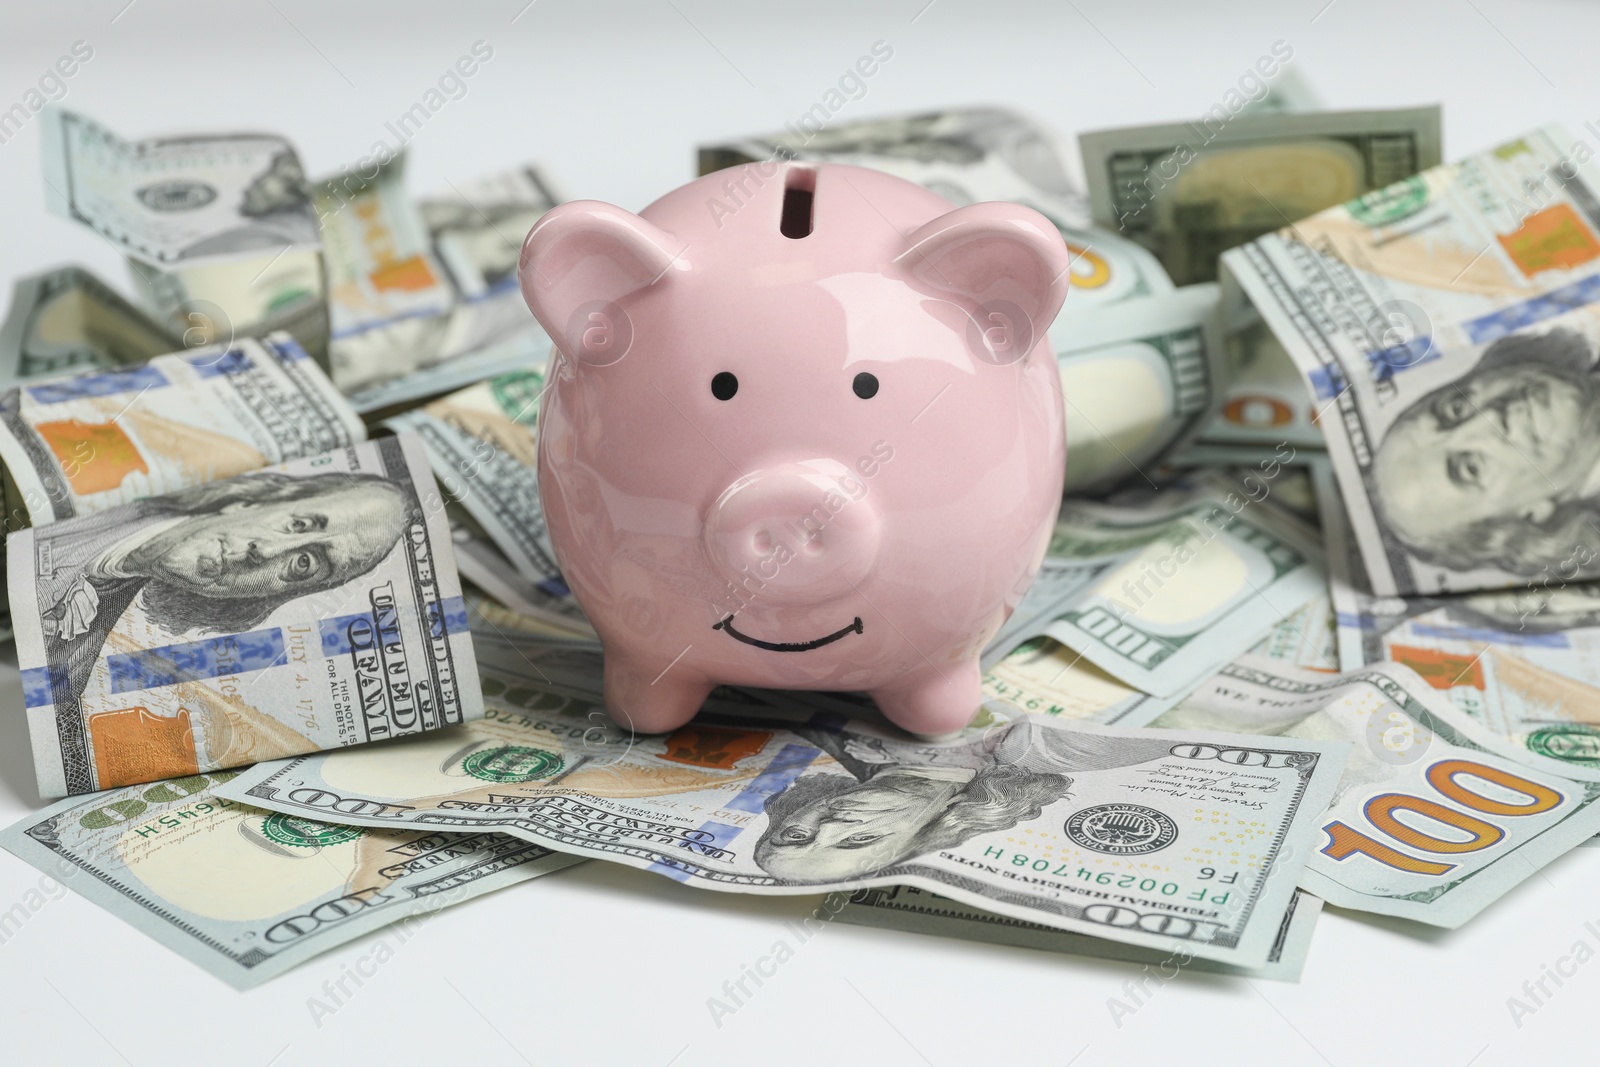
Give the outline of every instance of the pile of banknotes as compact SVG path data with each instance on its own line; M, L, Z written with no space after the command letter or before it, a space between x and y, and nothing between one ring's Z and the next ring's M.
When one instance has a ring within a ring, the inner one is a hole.
M595 858L725 893L820 895L819 918L1108 959L1297 980L1325 905L1454 929L1600 830L1600 202L1600 171L1585 140L1550 126L1444 164L1438 107L1336 113L1287 74L1267 92L1191 121L1081 135L1082 190L1063 140L1020 113L984 107L784 130L700 147L701 172L762 159L834 160L887 169L959 202L1018 200L1052 218L1073 255L1072 291L1051 333L1067 405L1068 481L1043 570L983 655L985 701L960 737L932 744L896 731L861 694L718 688L692 723L667 735L632 734L604 714L600 641L563 581L543 523L536 471L538 414L550 344L521 304L515 275L522 236L559 195L531 163L420 199L405 188L403 154L309 181L287 139L253 133L129 141L69 111L47 112L44 168L51 209L98 232L128 260L132 296L72 265L18 280L0 336L0 456L8 521L3 574L43 809L0 834L0 844L240 988L371 930Z

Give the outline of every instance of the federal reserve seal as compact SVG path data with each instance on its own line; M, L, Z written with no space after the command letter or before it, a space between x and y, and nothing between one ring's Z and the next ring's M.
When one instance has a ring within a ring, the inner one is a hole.
M359 828L327 824L287 814L278 813L269 816L264 820L261 830L264 837L279 844L295 847L323 847L341 844L360 838L365 832Z
M1089 807L1074 813L1065 824L1065 832L1077 844L1097 852L1114 855L1140 855L1155 852L1171 844L1178 836L1177 826L1171 818L1159 811L1147 807L1125 803L1109 803Z
M494 783L514 783L532 781L550 776L562 768L563 760L559 755L545 750L526 746L501 746L474 752L463 761L463 769L471 776Z

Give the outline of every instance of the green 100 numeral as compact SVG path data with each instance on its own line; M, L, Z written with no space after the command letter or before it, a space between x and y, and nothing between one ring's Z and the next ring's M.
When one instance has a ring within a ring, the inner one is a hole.
M1362 809L1371 827L1410 849L1437 855L1469 853L1490 847L1502 839L1506 833L1496 825L1438 801L1397 793L1386 793L1371 798ZM1559 806L1565 799L1561 793L1516 775L1469 760L1454 759L1437 762L1427 770L1425 778L1441 796L1481 815L1521 817L1541 813ZM1321 852L1338 862L1358 853L1392 868L1424 875L1443 875L1457 864L1423 859L1403 852L1337 820L1324 826L1331 838ZM1442 839L1409 826L1395 817L1399 811L1408 811L1461 831L1466 840ZM1462 777L1484 780L1528 799L1523 803L1509 803L1489 797L1459 782Z

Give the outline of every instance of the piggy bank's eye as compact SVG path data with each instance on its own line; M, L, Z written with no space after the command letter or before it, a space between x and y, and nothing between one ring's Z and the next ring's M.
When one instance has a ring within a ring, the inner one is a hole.
M862 372L855 376L852 385L855 395L863 399L869 399L876 395L879 388L879 381L872 373Z
M738 389L738 380L735 375L729 372L720 372L714 376L711 382L711 390L714 397L719 400L725 401L731 399L736 393Z

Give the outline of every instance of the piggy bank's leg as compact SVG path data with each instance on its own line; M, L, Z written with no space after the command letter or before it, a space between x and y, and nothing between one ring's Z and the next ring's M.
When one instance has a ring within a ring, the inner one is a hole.
M965 664L926 670L891 687L871 691L870 695L887 718L900 727L927 740L938 740L952 735L967 726L976 716L984 699L981 687L981 674L977 660L973 659Z
M649 672L619 656L607 655L604 668L604 702L607 713L621 725L641 733L659 733L673 730L689 721L700 708L712 688L711 684L680 669L663 671L658 667Z

